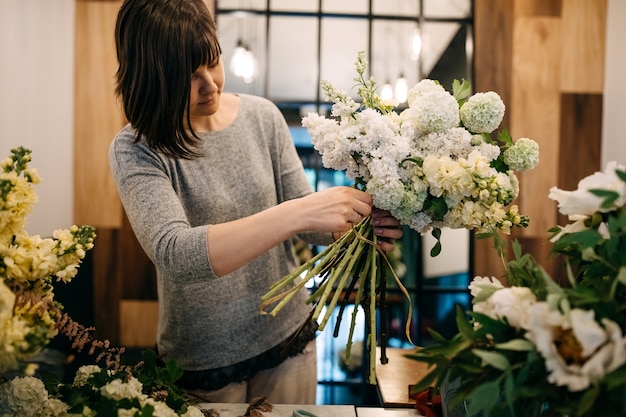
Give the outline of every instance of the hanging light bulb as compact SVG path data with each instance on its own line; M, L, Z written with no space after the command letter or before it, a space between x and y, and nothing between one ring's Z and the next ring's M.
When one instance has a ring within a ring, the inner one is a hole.
M418 28L415 28L411 37L410 42L410 55L412 60L417 61L420 57L421 50L422 44L422 39L420 31Z
M406 102L408 97L408 84L407 80L401 72L399 79L397 79L395 86L395 93L397 101L401 104Z
M386 82L381 88L380 93L380 97L383 101L387 101L392 99L393 97L393 89L392 85L388 82Z
M230 62L230 70L234 75L243 79L245 83L249 84L258 74L258 62L252 53L248 48L246 44L244 44L242 40L238 40L237 44Z

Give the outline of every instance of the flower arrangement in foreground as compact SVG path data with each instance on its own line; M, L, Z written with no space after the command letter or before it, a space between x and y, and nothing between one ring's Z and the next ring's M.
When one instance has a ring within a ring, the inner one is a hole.
M528 218L520 214L516 205L510 205L519 194L519 183L514 171L531 170L538 162L538 147L536 142L524 137L514 142L508 132L502 130L495 139L490 135L501 123L506 108L496 92L471 94L470 83L454 81L452 95L437 82L426 79L417 83L408 93L408 108L398 114L393 110L396 103L383 101L376 93L377 85L373 78L366 80L364 75L367 65L364 52L359 52L356 63L358 93L363 103L358 103L326 81L322 81L322 89L332 102L332 119L312 113L303 118L302 123L310 133L314 147L320 153L324 167L345 172L358 188L370 193L377 208L387 210L403 224L421 233L431 231L437 242L430 255L436 256L441 248L439 240L442 227L509 233L512 228L528 226ZM376 330L376 309L377 301L383 315L387 265L384 253L378 252L371 217L367 217L319 254L271 287L262 300L260 311L275 315L305 283L317 276L323 277L319 289L311 295L309 302L314 303L313 319L320 319L319 328L323 330L342 294L346 297L356 289L355 305L363 304L369 331L370 382L375 384ZM348 362L356 314L356 308L352 316L346 356ZM401 290L408 296L399 279L395 277ZM383 341L381 362L386 361ZM338 333L341 311L335 328Z
M605 169L581 180L576 191L566 191L553 187L548 197L558 202L559 211L570 218L571 224L551 229L552 254L567 266L569 286L560 287L529 254L523 254L519 243L513 242L514 259L508 262L505 276L509 284L505 288L497 278L475 277L469 287L473 300L473 308L468 317L462 310L457 311L458 334L448 341L434 331L435 344L416 351L410 357L434 365L431 372L413 388L417 393L431 386L455 385L454 402L467 404L468 416L529 416L536 407L545 416L593 416L614 417L626 415L626 167L611 161Z
M0 170L0 416L24 417L119 416L172 416L199 417L204 415L199 409L189 405L173 382L183 374L174 362L158 364L154 354L144 353L144 360L133 366L121 364L121 355L125 349L110 347L108 341L97 341L90 336L91 329L81 326L63 312L63 306L54 299L53 284L59 282L69 283L77 274L79 265L93 245L96 234L92 226L73 226L68 230L55 230L52 239L29 235L24 229L26 216L30 213L37 197L33 186L41 182L37 170L28 168L31 157L31 150L20 147L11 150L11 155L1 162ZM88 365L79 370L72 384L62 384L55 380L43 380L35 377L36 365L28 362L58 334L63 334L72 340L72 347L80 351L88 344L91 355L97 352L96 361L104 360L107 368L103 369L96 365Z
M18 369L20 364L38 352L58 333L58 323L63 319L61 306L54 301L53 281L69 282L75 277L80 262L92 247L95 234L94 228L90 226L73 226L68 230L55 230L52 239L29 235L24 229L25 219L38 199L32 185L41 182L37 170L27 168L31 157L30 150L21 147L12 150L11 156L3 160L0 167L0 355L0 373Z

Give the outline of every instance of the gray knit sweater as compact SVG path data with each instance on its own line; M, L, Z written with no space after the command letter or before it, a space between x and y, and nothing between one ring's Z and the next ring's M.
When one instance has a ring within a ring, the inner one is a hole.
M136 133L129 125L120 131L110 146L109 160L122 202L134 232L143 248L156 267L159 304L158 348L160 353L175 359L184 370L206 370L234 364L258 355L285 340L304 322L311 307L304 303L308 293L304 290L275 317L259 314L260 298L274 282L290 272L296 264L292 243L287 240L230 274L218 278L213 272L207 254L206 225L226 222L248 216L284 201L309 194L311 190L282 114L269 100L241 94L240 111L234 122L222 131L201 133L203 157L190 160L172 159L150 149L145 141L133 143ZM307 240L320 244L329 244L330 234L310 234Z

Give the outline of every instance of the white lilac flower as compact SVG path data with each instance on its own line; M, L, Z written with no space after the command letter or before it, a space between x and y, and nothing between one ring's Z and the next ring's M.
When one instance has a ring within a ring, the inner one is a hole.
M566 191L553 187L550 189L549 198L558 202L559 213L569 216L570 220L574 221L584 219L592 215L596 212L607 212L612 211L626 204L626 183L621 180L615 173L616 170L626 170L626 166L620 165L614 161L608 163L604 172L597 172L579 181L577 190L573 191ZM599 189L617 192L619 197L611 207L601 207L603 199L589 192L591 189Z
M618 324L608 319L602 319L601 325L594 319L594 312L577 309L570 310L568 315L562 314L557 310L551 308L548 303L540 302L529 308L529 316L526 337L533 342L544 359L546 367L549 372L548 381L559 386L565 386L571 391L582 391L606 375L626 363L626 341Z
M475 145L474 148L478 152L489 161L493 161L497 159L501 152L499 146L490 143L482 142L482 143Z
M414 214L414 215L407 224L412 229L418 232L423 235L427 232L432 229L433 220L427 213L423 212L418 212Z
M450 156L452 159L465 158L475 149L471 144L471 134L463 128L454 127L441 132L434 132L423 136L415 137L412 141L414 149L414 156L423 158L429 155L435 157Z
M503 118L505 111L505 106L499 95L495 92L491 91L490 92L476 93L469 98L461 107L459 111L461 120L466 128L473 133L491 133L499 126Z
M505 150L503 154L503 160L511 170L518 171L527 171L535 168L539 161L539 146L534 140L526 138L519 138L514 144L514 145Z
M403 198L405 191L404 183L398 178L394 179L374 176L367 183L366 188L371 195L375 206L383 210L390 210L399 206Z

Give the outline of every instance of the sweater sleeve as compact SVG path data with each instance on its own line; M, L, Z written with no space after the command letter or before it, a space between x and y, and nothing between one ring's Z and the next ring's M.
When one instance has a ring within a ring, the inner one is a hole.
M127 126L118 135L109 147L109 160L111 171L116 181L123 206L135 235L147 255L159 270L168 271L168 275L192 280L216 277L210 266L206 243L206 225L191 227L184 209L172 185L167 166L161 155L153 151L142 141L134 143L135 131Z
M286 121L276 106L272 104L274 121L275 127L278 159L281 161L276 166L279 171L275 173L277 180L278 201L281 202L305 196L313 192L313 190L306 176L301 159L298 154ZM309 243L317 245L327 245L333 242L332 234L328 233L314 232L305 232L298 235L300 238Z

